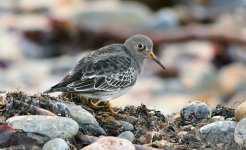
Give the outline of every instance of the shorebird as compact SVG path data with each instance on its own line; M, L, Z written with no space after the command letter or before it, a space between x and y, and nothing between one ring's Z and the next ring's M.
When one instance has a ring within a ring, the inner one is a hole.
M164 70L165 68L153 52L153 43L151 39L146 36L142 35L134 35L126 40L124 44L112 44L101 48L92 52L86 56L82 58L63 80L43 93L58 92L63 92L70 93L87 98L87 102L88 106L95 109L100 108L99 103L93 103L91 99L96 99L100 101L104 101L108 109L113 116L117 114L110 105L109 101L114 99L124 94L132 88L141 75L143 70L144 63L146 58L150 58L160 65Z

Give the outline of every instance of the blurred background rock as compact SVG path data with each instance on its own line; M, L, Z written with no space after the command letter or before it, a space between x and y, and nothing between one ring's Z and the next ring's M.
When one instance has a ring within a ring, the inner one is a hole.
M182 0L78 0L44 0L40 1L26 0L0 1L0 90L9 91L21 90L27 93L40 93L61 80L64 76L75 64L79 59L90 51L112 43L122 42L128 37L134 34L144 34L149 36L153 39L156 53L168 69L164 71L155 63L148 61L142 78L132 90L125 95L113 101L113 105L117 106L146 104L151 108L155 108L167 113L175 112L190 101L196 100L205 101L211 106L215 106L220 103L233 107L246 100L245 94L246 90L246 5L246 0L192 0L188 1Z

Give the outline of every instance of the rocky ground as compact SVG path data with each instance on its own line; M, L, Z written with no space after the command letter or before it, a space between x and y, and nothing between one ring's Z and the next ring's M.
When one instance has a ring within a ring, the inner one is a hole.
M159 110L150 110L147 106L143 105L137 107L131 106L127 106L123 108L113 108L120 114L114 117L110 115L106 109L92 110L85 105L83 99L72 95L60 95L57 97L52 97L48 95L28 95L23 92L19 91L14 93L1 92L0 103L1 110L0 111L0 148L11 149L41 149L49 150L54 148L59 150L72 149L96 150L105 149L135 149L139 150L160 149L232 149L241 149L246 148L246 129L246 115L245 102L241 104L235 109L228 108L218 105L213 111L205 102L194 101L184 106L179 113L168 115L163 115Z

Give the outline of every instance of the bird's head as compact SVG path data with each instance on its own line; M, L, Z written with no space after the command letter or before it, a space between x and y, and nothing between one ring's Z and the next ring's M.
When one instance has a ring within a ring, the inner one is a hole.
M146 36L142 35L135 35L129 38L125 41L124 45L133 56L140 61L145 60L143 59L149 58L153 60L157 63L164 69L165 69L164 65L163 65L153 52L153 43L151 39Z

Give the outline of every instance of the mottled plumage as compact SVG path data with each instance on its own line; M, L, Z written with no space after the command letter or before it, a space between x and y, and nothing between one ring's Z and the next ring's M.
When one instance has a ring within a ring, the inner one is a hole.
M48 90L44 93L57 92L63 92L74 93L87 98L99 99L103 101L108 101L118 97L122 95L128 91L136 82L140 75L143 69L144 61L147 58L151 58L159 64L164 68L164 67L160 62L155 56L152 51L153 45L152 41L148 37L141 35L135 35L126 40L125 44L114 44L106 46L97 50L82 58L69 74L59 83Z

